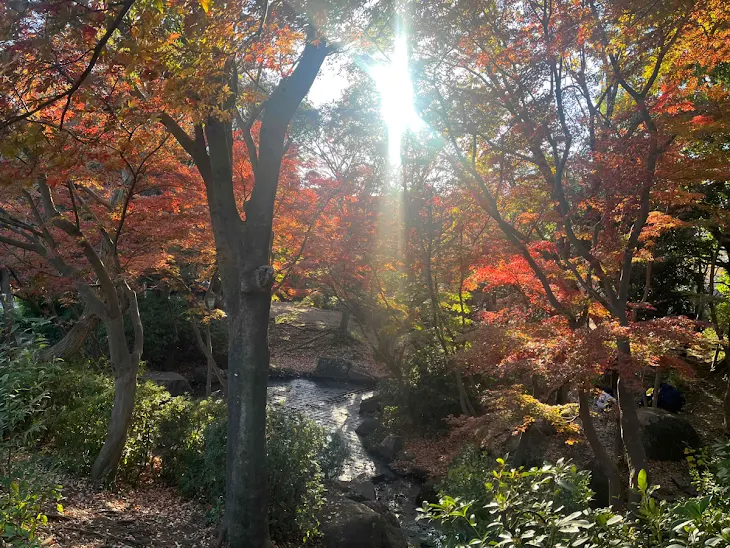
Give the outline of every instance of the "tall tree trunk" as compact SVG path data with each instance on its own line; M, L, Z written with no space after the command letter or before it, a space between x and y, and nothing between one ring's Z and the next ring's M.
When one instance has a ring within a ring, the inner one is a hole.
M583 427L584 433L599 465L608 480L609 486L609 500L614 509L619 510L623 509L623 500L621 496L621 477L620 472L616 464L608 453L598 437L591 413L590 405L588 397L584 389L580 387L579 394L579 414Z
M261 292L242 295L242 309L230 318L228 422L228 439L238 441L228 444L226 512L229 543L231 547L269 546L266 441L265 435L267 383L269 362L268 325L270 294ZM255 543L249 543L251 539L256 539Z
M231 548L265 548L271 546L268 527L266 449L266 389L269 365L268 332L270 299L275 274L269 260L275 199L288 129L295 112L311 87L327 55L332 51L325 40L308 31L305 47L293 72L281 81L255 114L256 119L263 112L257 145L250 132L255 119L243 120L236 108L238 79L235 60L230 59L228 85L232 94L217 107L231 116L208 118L205 125L196 125L193 138L169 116L164 114L159 118L194 161L205 183L229 327L228 410L226 481L226 510L222 528ZM236 204L233 186L233 128L231 119L237 119L244 136L254 175L255 185L245 208L245 221L241 216Z
M133 414L137 384L137 374L143 346L143 331L136 296L132 291L127 288L127 293L130 303L129 311L134 331L134 346L131 352L128 347L125 334L123 315L119 309L115 315L107 315L103 320L107 333L110 354L115 376L115 396L107 434L104 444L92 467L91 479L97 481L113 479L122 456Z

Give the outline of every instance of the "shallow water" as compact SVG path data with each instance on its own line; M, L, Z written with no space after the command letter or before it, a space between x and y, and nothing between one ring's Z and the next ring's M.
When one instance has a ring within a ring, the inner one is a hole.
M346 462L343 473L339 479L346 481L360 477L371 478L386 468L384 464L366 452L355 430L363 418L359 413L360 401L373 395L373 390L360 386L334 381L315 381L301 378L289 380L271 380L268 389L268 403L300 412L314 420L321 425L340 432L348 443L350 456ZM411 546L439 546L435 530L425 522L416 521L416 511L415 498L419 490L419 485L407 478L396 478L391 481L381 482L376 485L377 500L386 505L396 515Z

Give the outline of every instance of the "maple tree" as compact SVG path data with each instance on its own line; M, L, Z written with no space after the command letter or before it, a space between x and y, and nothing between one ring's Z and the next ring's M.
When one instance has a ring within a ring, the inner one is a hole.
M545 302L550 313L565 317L573 329L585 324L596 305L624 328L629 328L630 283L633 264L651 257L651 230L671 228L671 224L652 211L660 192L670 187L665 176L687 160L672 128L673 116L681 109L694 110L690 99L669 82L687 35L699 42L697 31L706 13L702 3L665 6L590 2L579 6L567 1L488 3L460 2L446 9L425 2L414 27L420 29L425 78L420 85L434 99L427 117L446 136L448 156L517 253L504 264L513 263L512 273L531 270L531 276L516 274L527 293ZM621 429L633 486L639 470L646 468L646 458L640 440L635 410L630 338L618 332L614 341L619 351L615 367L621 414ZM718 44L722 36L701 39Z
M94 317L104 323L115 380L115 400L106 440L91 470L95 479L113 477L122 454L134 404L138 370L143 348L143 333L134 286L141 274L165 270L171 248L185 240L192 218L187 215L188 194L195 178L182 166L169 146L169 138L147 119L126 115L119 106L118 82L111 78L84 89L71 107L49 107L30 121L18 122L25 131L4 143L2 165L3 206L0 212L0 238L6 265L20 277L34 280L30 289L56 298L74 288L85 305L82 321L49 354L62 354L74 349L95 325ZM124 320L127 313L135 332L131 348L126 341ZM62 117L66 127L59 126Z

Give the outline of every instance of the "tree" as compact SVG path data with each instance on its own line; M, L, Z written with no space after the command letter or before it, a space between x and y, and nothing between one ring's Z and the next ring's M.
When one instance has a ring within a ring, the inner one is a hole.
M173 238L184 238L185 229L168 222L161 231L160 222L180 211L176 189L186 185L188 173L177 169L178 161L165 165L161 152L169 139L147 120L124 119L128 125L105 131L108 119L119 115L113 110L115 97L104 82L79 94L89 101L98 100L102 108L97 111L85 110L83 118L75 107L67 110L49 109L34 119L35 127L23 121L18 126L27 130L13 156L2 160L2 186L4 207L0 211L0 242L12 266L19 271L31 269L38 280L39 272L48 272L57 285L50 293L73 286L81 296L87 315L96 317L104 324L115 378L115 398L106 440L92 468L92 477L97 480L113 478L124 448L135 399L138 367L143 347L143 331L133 284L136 277L147 270L162 268ZM134 333L133 346L127 344L124 322L125 313L130 318ZM59 116L66 116L66 129L60 129ZM27 135L39 127L44 128L30 140Z
M642 254L642 236L649 220L655 193L664 181L662 174L683 161L666 113L657 106L674 98L673 90L664 85L682 36L703 16L700 4L628 6L622 3L590 2L578 7L571 3L549 0L545 2L478 3L461 1L447 9L425 3L420 10L417 28L426 29L421 45L424 67L423 91L434 99L427 116L446 136L449 157L538 281L551 309L577 327L587 320L585 299L598 303L624 330L630 326L628 307L633 264ZM618 389L623 443L630 471L630 484L635 486L638 472L647 467L635 410L630 340L616 331ZM582 299L564 301L556 292L549 272L554 268L580 292Z

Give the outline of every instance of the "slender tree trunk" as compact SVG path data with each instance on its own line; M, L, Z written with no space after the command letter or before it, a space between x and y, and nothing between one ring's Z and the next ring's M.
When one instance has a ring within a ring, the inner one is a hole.
M662 377L662 373L661 368L657 367L655 373L654 383L653 387L652 398L652 408L658 408L659 396L660 389Z
M125 283L122 287L129 302L129 312L134 334L134 342L132 351L129 350L126 339L124 325L124 317L119 307L114 315L106 315L103 320L107 333L111 361L114 367L115 379L115 396L107 434L104 444L92 467L91 479L96 481L113 479L122 456L134 408L137 384L137 374L143 347L143 331L136 294Z
M350 308L344 307L342 313L341 320L339 326L339 333L341 337L346 337L349 332L349 324L351 313Z
M49 361L56 358L66 358L74 355L79 352L90 335L98 328L99 320L96 316L86 312L81 317L62 339L53 345L45 348L40 353L41 359Z
M212 379L214 371L214 361L212 355L212 345L210 325L209 322L206 326L206 339L205 343L206 349L207 366L206 379L206 397L210 397L212 393Z
M112 318L106 318L104 322L107 332L110 355L115 371L115 393L113 406L106 438L103 446L92 467L92 480L96 481L113 479L122 456L132 418L136 394L139 359L135 360L128 350L124 329L123 315Z
M622 484L620 472L616 464L608 453L598 437L591 413L589 400L585 391L582 387L579 391L579 414L583 427L584 433L593 451L595 457L603 472L607 477L609 484L609 500L614 509L619 510L623 509L623 500L621 496Z
M206 382L206 395L210 396L212 388L212 379L211 374L214 374L221 385L224 397L227 397L228 390L226 378L224 377L213 356L212 339L209 323L206 327L206 339L204 340L198 324L194 317L191 322L198 346L201 351L206 356L207 366L208 368Z
M629 470L629 487L633 489L637 487L637 478L640 471L645 470L648 474L647 459L643 443L640 424L638 419L635 395L626 384L626 379L619 375L617 386L617 397L620 414L620 432ZM630 342L626 339L622 338L617 340L617 347L619 351L619 360L623 360L630 356Z
M726 432L730 433L730 373L728 373L727 378L725 391L723 399L724 421L724 427Z
M13 330L14 320L14 305L12 291L10 284L10 269L4 266L0 266L0 302L3 312L3 325L0 329L0 340L11 338Z

